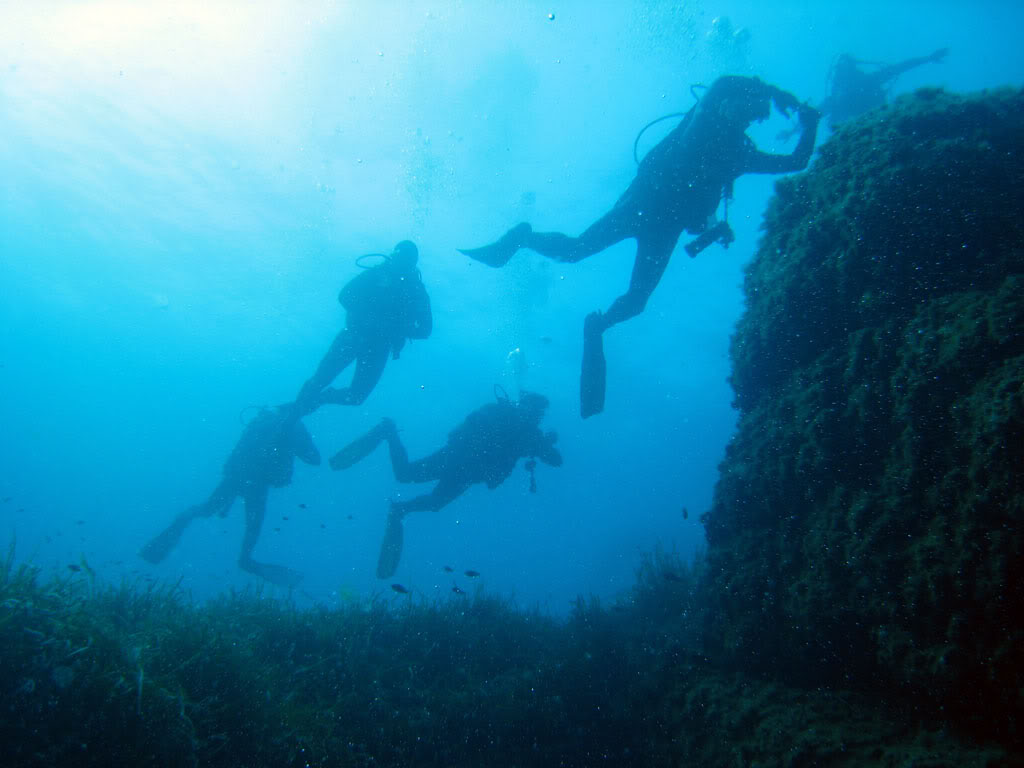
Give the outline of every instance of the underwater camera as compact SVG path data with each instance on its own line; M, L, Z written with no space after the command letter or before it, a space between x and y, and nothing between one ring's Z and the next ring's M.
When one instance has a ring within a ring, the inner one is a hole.
M694 240L686 245L685 248L690 257L695 257L714 242L720 242L724 248L728 248L729 244L735 240L735 236L727 221L722 221L709 228Z

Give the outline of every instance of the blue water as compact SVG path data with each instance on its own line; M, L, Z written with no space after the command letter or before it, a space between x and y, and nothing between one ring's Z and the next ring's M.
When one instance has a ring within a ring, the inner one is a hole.
M178 580L199 599L257 581L235 567L243 520L240 502L227 518L196 522L166 562L153 568L135 553L178 512L208 496L240 432L243 407L291 400L344 322L336 292L357 273L356 256L416 240L435 315L432 338L410 344L360 407L326 406L306 421L325 458L387 414L396 420L413 457L435 450L468 412L491 399L494 384L542 391L553 401L544 427L559 431L563 468L538 467L536 495L521 469L494 492L478 485L444 510L408 518L404 557L395 580L428 597L449 598L452 579L441 566L477 570L484 589L562 614L577 593L612 598L630 585L640 553L661 546L690 557L703 546L699 515L708 505L735 419L728 382L728 336L742 309L742 267L753 255L772 177L741 177L729 215L738 241L690 259L679 249L644 314L606 333L608 397L604 414L582 422L577 400L583 316L607 305L626 287L635 247L630 240L577 265L560 265L524 251L500 271L472 262L454 250L491 241L519 220L576 234L610 207L636 172L630 149L639 128L655 117L691 107L690 86L726 73L755 74L816 104L824 98L828 67L841 51L886 63L949 46L946 62L917 69L896 80L892 96L929 84L961 92L1024 82L1020 11L1015 3L324 2L139 4L109 2L3 5L0 20L0 498L0 538L16 537L19 558L56 570L85 558L102 578ZM383 448L347 474L297 464L292 486L272 492L257 558L305 571L299 601L338 604L387 590L373 575L388 498L421 490L395 484ZM778 116L750 133L767 151L788 152L774 137L785 124ZM510 374L506 356L518 346L529 364L522 382ZM643 152L675 123L667 120L643 136ZM739 36L715 36L725 17Z

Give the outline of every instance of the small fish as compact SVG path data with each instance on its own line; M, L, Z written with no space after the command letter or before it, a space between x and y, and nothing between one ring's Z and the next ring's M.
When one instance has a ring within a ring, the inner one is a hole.
M320 523L320 528L322 529L326 529L326 525L324 523Z
M298 507L302 509L307 509L307 505L304 503L300 503L299 502Z
M347 521L348 520L354 520L354 519L353 515L350 514L346 516Z
M663 575L666 581L677 582L681 582L683 581L682 577L678 574L670 571L666 571Z
M290 519L288 516L282 516L282 520L287 521Z
M443 567L443 571L447 573L451 573L455 570L450 566L446 565L444 566Z
M466 594L465 590L462 589L456 585L453 585L451 591L456 594L460 595L464 595Z
M81 566L80 566L76 564L68 564L67 568L73 572L79 572L82 570Z
M464 570L464 575L470 578L480 577L480 572L473 570Z
M281 530L281 528L279 527L274 527L273 531L274 530L276 532L280 532Z
M83 525L85 524L85 520L81 519L77 520L75 522L76 525Z
M3 503L8 503L13 498L8 496L9 497L4 497L2 500Z
M397 583L393 583L391 586L392 590L400 594L409 594L409 590L401 584Z
M682 516L684 520L689 518L688 517L688 511L687 507L684 506L682 509Z
M541 342L548 344L552 343L553 339L550 335L542 335L540 338Z

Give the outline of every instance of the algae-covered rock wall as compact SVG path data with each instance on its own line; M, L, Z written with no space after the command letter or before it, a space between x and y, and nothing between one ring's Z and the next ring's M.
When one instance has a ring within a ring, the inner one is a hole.
M960 722L1008 734L1024 702L1024 557L1021 528L1024 517L1024 91L1004 91L964 97L922 90L837 131L807 173L781 181L766 216L765 234L745 277L747 308L732 339L733 377L740 424L723 463L713 505L705 517L709 545L710 645L753 667L787 670L791 678L928 693L928 700Z

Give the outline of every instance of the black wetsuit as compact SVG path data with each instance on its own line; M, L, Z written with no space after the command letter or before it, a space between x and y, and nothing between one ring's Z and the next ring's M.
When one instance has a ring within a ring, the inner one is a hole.
M397 359L407 339L427 339L432 331L432 315L429 297L417 270L401 272L386 262L379 266L368 269L346 284L339 295L339 301L346 310L346 326L337 336L312 377L305 383L296 399L296 406L301 414L309 413L324 403L358 405L364 401L380 379L389 357ZM339 389L328 388L331 382L354 361L356 366L350 385Z
M605 370L602 335L607 328L640 314L661 279L682 232L704 233L721 200L730 195L734 180L747 173L785 173L805 168L812 154L820 113L799 103L794 96L755 78L731 76L719 78L673 131L652 150L639 165L636 177L614 207L576 238L559 232L534 232L528 223L519 224L492 245L461 251L492 266L502 266L519 248L527 248L561 262L578 262L630 237L638 243L628 291L616 299L605 313L595 312L587 317L584 328L584 350L581 380L581 412L584 419L604 409ZM798 110L802 132L797 146L789 156L760 152L745 132L752 122L769 117L773 101L780 111ZM732 234L726 225L718 225L689 247L692 256L715 239L731 240Z
M256 562L251 557L265 517L268 492L270 487L284 487L291 482L295 457L310 465L318 465L322 458L302 422L291 417L288 408L275 409L264 409L247 425L234 449L224 464L222 480L204 503L192 507L178 515L169 527L146 545L141 553L144 558L154 563L162 561L180 538L187 526L196 518L227 514L236 498L242 497L245 507L246 521L239 562L240 567L274 581L291 581L287 569Z
M777 155L760 152L744 131L751 121L728 124L715 112L716 84L669 135L650 151L640 164L635 178L613 208L576 238L559 233L529 232L521 245L558 261L577 262L597 253L622 240L634 237L638 245L628 292L616 299L602 318L601 330L641 313L663 274L682 232L701 233L737 177L748 173L785 173L799 170L807 166L814 146L816 122L806 126L796 147L790 155Z
M381 440L388 440L390 458L395 477L401 483L438 482L431 492L406 501L392 502L392 512L400 518L409 512L420 510L439 510L459 496L473 484L482 483L493 489L502 484L513 471L521 458L536 458L552 466L560 466L563 458L554 446L558 436L552 432L542 433L538 426L544 411L527 409L507 401L501 401L480 407L468 415L462 424L450 432L446 444L437 451L419 460L411 461L394 425L388 420L338 453L349 457L340 465L332 458L332 467L345 468L368 455Z
M907 71L928 63L941 61L947 53L944 48L928 56L913 58L891 65L883 66L871 72L860 69L859 62L848 54L843 54L836 63L832 76L830 93L821 107L821 112L828 116L833 126L851 119L886 103L888 86L890 82Z

